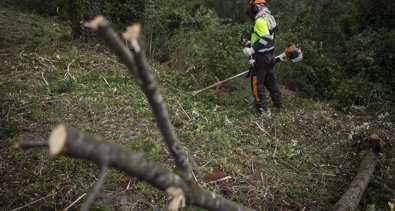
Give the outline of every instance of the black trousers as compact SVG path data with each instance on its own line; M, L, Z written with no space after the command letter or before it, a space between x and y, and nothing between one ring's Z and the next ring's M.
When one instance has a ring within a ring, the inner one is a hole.
M267 108L265 97L265 89L269 89L271 99L272 99L274 106L281 108L283 106L283 102L282 95L277 85L274 73L275 60L274 51L270 51L263 53L257 53L252 56L256 59L255 60L254 66L251 72L251 86L253 95L255 100L255 104L257 108Z

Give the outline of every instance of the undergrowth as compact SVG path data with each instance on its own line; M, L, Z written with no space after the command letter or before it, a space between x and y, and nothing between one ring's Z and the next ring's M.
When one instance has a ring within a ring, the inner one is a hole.
M151 61L151 69L158 80L176 131L184 148L188 154L195 177L201 186L228 198L260 210L327 210L340 198L357 171L363 152L358 152L347 136L352 133L369 135L375 133L386 140L387 144L375 173L375 179L371 182L360 206L362 210L370 208L386 209L387 204L394 196L395 157L392 148L394 141L394 128L386 112L372 116L366 114L363 107L355 107L345 112L333 109L329 103L302 98L297 94L282 87L286 104L282 111L273 111L272 118L260 119L253 111L248 81L240 77L216 92L210 90L193 97L190 92L205 83L196 80L191 86L178 85L190 82L190 77L186 71L170 71L168 66ZM39 203L32 204L28 208L34 210L53 210L66 208L79 197L88 193L96 180L98 169L93 163L63 157L51 158L45 150L15 151L12 146L23 141L45 141L53 127L60 123L67 124L137 151L142 149L154 160L172 169L173 162L156 126L148 104L134 79L112 53L102 44L89 44L68 40L69 29L64 22L0 8L1 77L0 82L1 93L0 100L1 125L0 160L0 209L5 210L17 208L41 198ZM147 184L128 177L121 172L111 170L99 198L94 205L95 210L145 210L166 209L168 197ZM229 179L219 182L209 181L204 177L212 172ZM80 200L73 207L79 207L84 200Z

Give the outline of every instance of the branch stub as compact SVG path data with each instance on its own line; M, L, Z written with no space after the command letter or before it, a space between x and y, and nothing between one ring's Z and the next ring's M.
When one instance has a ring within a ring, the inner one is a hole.
M66 142L67 134L67 129L65 125L60 125L56 127L55 127L51 133L49 139L49 151L51 155L55 155L60 154L63 150Z

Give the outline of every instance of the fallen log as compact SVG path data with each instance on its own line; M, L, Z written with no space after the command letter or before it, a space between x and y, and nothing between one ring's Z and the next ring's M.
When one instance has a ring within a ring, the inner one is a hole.
M51 155L56 156L65 156L82 159L96 163L103 172L106 172L108 168L114 168L124 172L130 176L146 182L170 195L174 199L179 197L179 203L182 203L181 207L187 204L210 210L242 211L251 211L255 210L227 199L221 196L203 189L198 186L191 187L188 182L177 174L149 160L143 152L133 152L123 146L114 144L101 140L96 137L82 133L76 129L62 125L58 125L51 133L48 143L48 148ZM97 184L91 194L89 202L84 205L82 210L88 210L91 204L98 193L103 183L105 175L101 173ZM178 210L179 206L177 202L175 206L172 210Z
M383 140L374 133L369 139L370 147L363 159L362 159L359 170L357 174L351 183L346 191L333 207L333 210L338 211L351 211L356 210L363 195L369 183L373 176L374 171L378 161L378 152L380 152L385 144Z

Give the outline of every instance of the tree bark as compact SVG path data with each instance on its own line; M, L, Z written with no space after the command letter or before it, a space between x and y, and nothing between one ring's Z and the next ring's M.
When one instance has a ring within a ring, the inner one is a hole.
M333 207L333 210L340 211L349 211L356 210L359 203L362 197L364 192L368 185L370 180L373 176L374 170L377 164L377 155L373 151L369 151L365 156L362 161L360 165L359 171L346 191Z
M83 22L89 21L93 20L96 16L101 15L101 12L103 4L103 0L84 0L84 7ZM84 28L82 35L85 41L95 41L96 39L96 33L95 33L91 30L87 28Z
M75 39L77 39L81 37L82 33L82 28L80 23L82 18L81 15L81 5L80 0L71 0L70 2L69 0L68 16L71 23L72 34L72 38Z
M369 144L370 146L366 154L361 162L359 170L357 174L349 186L347 190L337 202L333 207L333 210L340 211L351 211L356 210L361 199L369 183L373 176L374 171L378 161L378 154L384 147L385 143L380 137L375 134L372 134L369 140Z
M92 41L96 39L96 34L89 29L82 27L82 23L89 21L101 14L101 12L103 5L103 0L70 0L69 3L69 10L68 15L71 22L72 33L72 37L75 39L82 38L87 41Z
M122 146L114 144L104 141L92 136L81 133L76 129L60 125L53 130L49 139L49 150L52 155L62 155L74 158L78 158L94 162L99 166L103 167L112 167L122 171L133 177L136 177L141 180L145 181L161 190L168 192L173 188L177 188L181 189L187 200L188 204L194 205L211 210L236 211L247 211L254 210L243 205L228 200L223 197L196 187L194 189L190 187L188 182L184 181L182 177L164 168L149 160L143 152L133 152Z
M187 154L185 153L180 144L178 138L172 125L170 119L165 103L161 94L160 95L158 84L148 69L148 64L142 48L136 39L135 45L137 45L130 50L120 38L105 19L104 17L98 17L86 25L98 32L98 33L126 66L129 70L129 72L135 76L151 107L157 122L159 128L164 138L164 140L170 152L174 158L178 172L186 181L192 181L192 174L189 166Z

